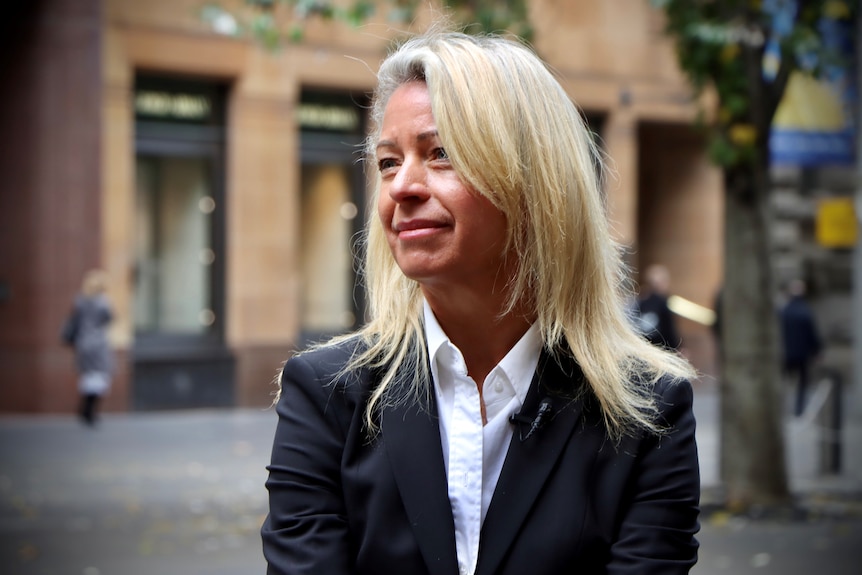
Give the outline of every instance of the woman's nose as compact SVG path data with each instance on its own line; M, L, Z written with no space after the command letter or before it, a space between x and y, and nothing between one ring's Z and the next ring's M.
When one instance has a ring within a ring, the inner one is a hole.
M429 193L427 182L427 174L424 165L421 160L415 159L405 158L391 182L389 189L389 194L392 199L397 202L401 202L413 200L421 201L428 198Z

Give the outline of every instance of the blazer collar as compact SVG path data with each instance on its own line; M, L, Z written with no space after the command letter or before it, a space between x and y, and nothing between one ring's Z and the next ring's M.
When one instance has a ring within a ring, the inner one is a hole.
M565 355L555 357L544 349L521 413L529 414L526 422L516 424L505 462L486 516L481 533L479 559L475 574L480 575L495 573L561 455L574 430L583 410L585 387L584 377L575 360ZM551 403L551 419L532 435L527 437L531 420L544 400Z
M413 402L399 405L385 409L381 419L381 434L407 515L430 575L454 575L458 573L458 568L454 529L454 522L449 499L437 413L436 399L432 390L427 407ZM401 373L393 385L403 385L405 378L412 378L412 374Z
M516 424L505 462L482 529L477 575L490 574L496 571L568 441L582 412L583 376L575 361L565 356L557 359L544 349L522 410L526 414L535 414L541 402L547 399L552 404L551 420L531 437L524 439L530 424ZM436 398L430 392L427 407L415 403L401 404L384 410L381 421L381 434L406 511L430 575L453 575L458 573L453 517L450 505L437 416ZM413 374L402 373L393 385L401 383Z

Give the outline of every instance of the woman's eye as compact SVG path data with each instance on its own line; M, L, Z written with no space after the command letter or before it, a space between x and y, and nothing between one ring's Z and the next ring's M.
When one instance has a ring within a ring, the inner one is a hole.
M378 168L381 172L396 166L396 161L391 158L383 158L378 160Z
M443 160L448 160L449 158L448 154L444 148L440 147L441 148L436 148L432 151L432 155L434 159Z

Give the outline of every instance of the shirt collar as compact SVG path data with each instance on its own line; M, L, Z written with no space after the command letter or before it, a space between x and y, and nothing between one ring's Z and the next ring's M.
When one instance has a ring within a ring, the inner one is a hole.
M426 300L423 307L424 315L424 327L427 346L432 375L435 385L439 385L439 374L437 364L437 355L442 348L449 343L448 338L443 330Z
M534 322L526 332L500 362L495 369L502 370L514 388L519 401L523 404L533 379L538 363L542 346L538 323Z
M494 369L502 372L512 385L519 400L523 405L539 360L542 344L537 321L534 322L526 332ZM439 382L437 356L441 349L448 345L454 347L440 325L429 305L425 300L424 305L424 326L427 345L432 374L435 382Z

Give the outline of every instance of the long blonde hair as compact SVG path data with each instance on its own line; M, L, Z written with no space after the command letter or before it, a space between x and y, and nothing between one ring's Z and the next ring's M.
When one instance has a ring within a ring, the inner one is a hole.
M439 136L460 178L507 215L509 244L518 256L518 269L511 281L508 312L516 303L527 301L533 306L546 349L573 354L599 403L610 435L615 438L635 429L659 430L651 385L661 377L686 378L694 376L691 366L680 356L655 348L634 332L625 314L626 271L618 244L613 241L602 200L600 172L604 169L600 154L576 106L541 60L525 44L498 36L470 36L455 32L434 30L406 41L381 64L371 114L373 129L367 141L368 166L373 166L382 117L391 94L402 84L418 80L427 83ZM357 332L334 341L360 337L364 342L346 370L366 366L385 370L367 405L366 424L375 431L380 410L405 401L426 401L430 394L420 285L402 274L390 251L375 209L371 209L367 230L364 271L368 298L369 321ZM406 387L398 384L397 372L412 374ZM378 176L373 196L374 206L381 187Z

